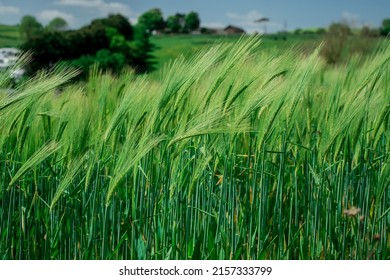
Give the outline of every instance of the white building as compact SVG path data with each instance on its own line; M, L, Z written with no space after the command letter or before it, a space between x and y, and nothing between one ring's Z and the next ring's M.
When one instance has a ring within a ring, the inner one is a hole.
M0 48L0 68L7 68L12 66L17 62L20 52L18 49L14 48Z
M19 49L13 48L0 48L0 70L4 70L11 67L15 65L18 60L20 53ZM22 77L25 72L23 69L13 69L11 73L11 77L15 79L20 79L18 78Z

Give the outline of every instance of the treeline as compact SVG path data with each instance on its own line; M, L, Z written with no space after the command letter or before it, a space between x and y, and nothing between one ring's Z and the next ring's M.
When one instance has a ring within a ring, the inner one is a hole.
M327 28L319 28L315 30L306 30L299 28L292 32L296 35L310 35L315 34L322 35L332 33L337 29L340 34L340 32L346 35L359 35L367 37L377 37L381 36L386 37L390 35L390 18L385 18L387 19L382 20L381 26L379 28L365 25L358 29L356 28L352 28L348 22L344 21L333 23Z
M77 30L68 30L67 22L60 18L55 18L45 27L32 16L28 15L23 17L20 24L20 34L24 42L20 48L25 51L31 51L33 55L33 61L28 65L27 70L31 74L43 68L50 68L59 64L67 66L73 66L81 69L84 77L88 74L89 68L93 65L98 65L100 69L107 70L117 73L127 66L134 68L136 72L141 73L153 70L152 55L153 46L150 42L149 38L153 32L168 33L189 33L200 28L200 17L195 11L187 14L177 13L164 19L161 10L156 8L146 12L139 17L136 25L132 26L127 18L119 14L111 15L106 18L93 20L90 24Z
M33 73L40 69L53 67L59 63L77 67L83 70L84 75L88 73L90 66L96 64L103 70L109 70L113 72L119 72L126 66L131 66L138 72L145 72L151 70L152 66L150 53L153 48L149 41L149 35L142 25L132 26L127 18L118 14L116 15L111 15L106 18L93 20L90 24L77 30L64 30L64 28L39 28L38 24L34 30L27 29L28 32L24 32L25 43L20 47L26 51L32 51L33 55L33 61L28 67L29 72ZM23 18L21 26L23 26Z
M174 34L183 33L189 33L193 31L198 30L200 26L200 19L198 13L192 11L187 14L183 13L178 13L169 16L165 19L160 9L154 8L142 14L138 19L138 25L142 25L149 33L157 32L162 33L176 33Z

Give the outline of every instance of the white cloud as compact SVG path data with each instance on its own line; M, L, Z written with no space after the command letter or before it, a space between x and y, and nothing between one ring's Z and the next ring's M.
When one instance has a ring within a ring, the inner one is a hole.
M264 31L264 26L265 24L267 28L267 32L271 32L280 31L283 27L283 25L277 22L275 22L270 19L270 21L263 23L259 23L254 21L265 17L262 13L261 13L255 10L251 10L246 14L242 14L232 13L230 12L226 14L227 18L231 20L230 24L236 25L243 28L249 33L260 32L260 33Z
M122 3L116 2L111 2L107 3L103 3L103 7L99 9L108 13L120 13L124 15L130 15L131 13L130 7L127 5Z
M57 2L59 3L57 4L73 6L90 7L97 7L101 6L104 1L100 0L61 0Z
M57 4L68 6L75 6L87 8L94 8L98 10L103 14L108 15L106 14L119 13L126 16L130 16L132 14L131 10L129 6L123 3L119 2L107 2L103 0L59 0Z
M7 6L3 5L0 1L0 13L1 15L18 14L20 12L19 8L12 6Z
M57 17L63 18L69 25L73 25L76 21L75 17L71 14L62 12L57 10L44 10L37 14L37 16L38 18L43 21L48 22Z

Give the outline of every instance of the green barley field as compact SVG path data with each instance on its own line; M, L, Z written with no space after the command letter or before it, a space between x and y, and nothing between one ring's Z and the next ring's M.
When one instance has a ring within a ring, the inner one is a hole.
M117 77L93 69L86 83L71 83L76 73L59 69L39 75L18 86L13 92L0 92L0 259L222 259L243 260L256 259L390 259L390 47L387 42L371 57L365 60L355 55L347 64L333 67L327 66L317 52L307 55L291 50L278 53L257 50L262 43L260 37L247 37L233 43L216 44L189 59L180 58L164 66L159 72L158 79L136 75L130 70ZM0 88L6 88L9 83L6 72L0 75Z

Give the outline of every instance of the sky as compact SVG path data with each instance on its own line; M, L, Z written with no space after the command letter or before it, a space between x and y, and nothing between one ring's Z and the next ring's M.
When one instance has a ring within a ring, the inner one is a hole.
M41 23L46 24L55 17L62 17L67 21L70 27L75 29L88 24L92 19L105 17L109 14L120 13L129 18L132 24L137 23L137 17L151 8L160 8L165 18L178 12L183 13L194 11L199 14L202 26L218 28L234 25L242 28L251 33L264 31L264 24L255 23L254 20L264 17L270 19L266 24L267 32L323 27L327 27L334 22L345 21L355 27L360 27L364 25L379 27L383 18L390 18L390 0L250 0L50 0L32 0L28 1L16 0L0 0L0 24L18 24L22 16L27 14L35 16Z

